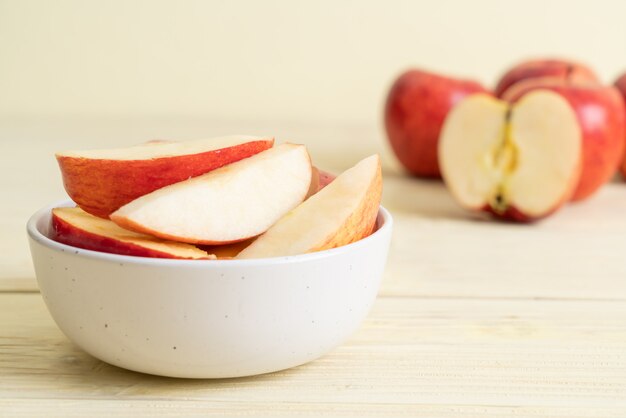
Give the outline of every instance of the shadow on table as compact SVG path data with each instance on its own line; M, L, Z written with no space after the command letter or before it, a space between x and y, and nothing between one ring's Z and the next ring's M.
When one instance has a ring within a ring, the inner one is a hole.
M49 340L44 341L28 338L21 341L23 352L28 352L28 356L17 356L8 369L0 368L0 372L10 379L10 375L17 377L27 375L32 379L28 389L55 393L59 396L71 395L78 398L96 396L106 398L114 397L129 398L174 398L185 399L192 398L196 395L206 397L207 393L241 389L253 386L257 387L260 383L272 381L289 374L297 373L298 367L284 371L249 377L214 379L189 379L164 377L140 373L120 368L106 363L91 356L72 343L60 334L51 345Z
M476 214L466 211L457 204L441 180L433 179L421 179L404 174L391 172L384 174L384 182L383 205L393 212L402 212L427 218L438 219L446 219L472 221L484 221L489 218L481 214Z

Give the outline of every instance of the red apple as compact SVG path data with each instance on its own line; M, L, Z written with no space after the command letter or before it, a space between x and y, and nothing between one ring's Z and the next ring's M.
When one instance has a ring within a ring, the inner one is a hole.
M110 216L111 220L124 228L166 239L196 244L219 245L243 241L261 234L288 212L303 201L310 188L312 172L311 161L305 145L283 144L242 160L190 179L167 186L138 198L120 208Z
M272 147L274 138L261 138L245 136L231 136L218 138L178 142L159 140L128 148L61 152L56 155L67 193L77 204L87 212L100 217L106 218L117 209L135 199L165 186L200 175L215 169L251 156Z
M614 85L620 92L623 99L623 103L624 103L626 107L626 73L625 73L615 81ZM620 168L620 170L623 176L626 177L626 154L625 157L622 161Z
M318 191L322 189L332 182L336 177L334 174L321 170L318 169L319 179L319 186Z
M382 193L382 177L379 157L374 155L363 160L340 175L320 191L302 203L283 217L236 256L236 259L275 257L301 254L339 247L359 240L371 234L375 226Z
M216 259L215 255L210 255L206 252L192 245L176 242L162 240L148 235L140 234L123 229L111 221L96 217L85 212L79 208L56 208L52 210L53 240L80 248L97 251L117 254L148 257L188 259Z
M310 186L306 198L308 198L316 193L322 189L335 179L335 175L325 171L321 170L314 166L312 168L312 177Z
M574 111L564 98L553 92L542 90L527 94L514 104L483 94L473 95L463 100L451 111L444 124L439 145L439 157L443 178L454 198L465 208L476 211L485 211L504 219L521 222L538 220L556 211L568 200L577 184L580 173L582 154L581 131Z
M404 167L412 174L418 176L440 178L437 151L441 127L447 114L454 105L466 96L478 92L486 92L485 88L475 81L463 80L442 76L419 70L410 70L401 75L394 83L388 95L385 110L385 124L389 141L397 157Z
M626 116L623 102L618 90L614 87L591 83L574 83L568 80L551 78L536 78L522 81L510 87L503 95L503 99L510 101L515 101L532 91L539 90L548 90L558 93L567 100L576 113L581 128L583 145L583 162L580 180L571 199L575 201L583 200L594 193L614 175L622 160L626 128Z
M539 59L535 60L531 60L520 63L507 71L500 79L495 90L495 96L500 97L511 86L520 81L533 78L546 77L552 77L573 82L599 82L598 78L592 69L585 65L574 61L559 59Z

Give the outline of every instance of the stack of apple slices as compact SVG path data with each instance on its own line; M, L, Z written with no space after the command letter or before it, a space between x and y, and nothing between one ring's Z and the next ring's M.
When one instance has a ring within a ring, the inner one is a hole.
M556 93L544 90L538 90L526 95L517 103L511 104L484 94L473 95L463 100L451 111L444 125L439 146L440 163L443 176L452 194L461 205L472 210L484 210L504 219L526 222L542 218L555 211L571 198L580 178L582 158L581 132L574 112L565 99Z
M382 181L379 157L375 155L367 158L337 177L313 167L306 146L287 143L273 147L273 138L233 136L206 140L181 142L156 141L124 149L67 152L56 154L66 190L79 208L54 208L52 215L54 238L60 242L82 248L111 253L149 257L193 259L238 258L260 258L300 254L332 248L352 243L370 234L374 229L382 192Z
M71 199L87 212L97 216L106 218L117 209L137 198L168 185L188 179L251 156L272 147L274 143L273 138L258 138L246 136L230 136L224 137L180 142L162 141L151 141L134 147L111 149L61 152L56 155L61 170L65 188Z

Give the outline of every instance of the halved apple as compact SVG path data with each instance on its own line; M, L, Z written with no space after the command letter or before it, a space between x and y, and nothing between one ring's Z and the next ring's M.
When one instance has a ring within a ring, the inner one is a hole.
M81 248L98 251L117 254L148 257L188 259L216 259L215 255L210 255L206 252L192 245L176 242L162 240L154 237L125 230L111 221L88 214L78 207L70 208L64 208L52 209L53 239L59 242Z
M382 179L379 155L374 155L363 160L339 176L321 190L287 214L245 249L237 255L237 259L259 258L294 255L324 250L341 246L357 241L369 235L375 226L382 193Z
M526 95L513 105L485 94L478 94L466 98L455 107L445 121L439 147L440 165L443 177L452 194L461 205L471 210L484 210L502 218L518 221L532 221L546 216L556 210L570 198L577 184L581 172L582 152L581 131L574 111L565 99L556 93L545 90L537 90Z
M141 196L168 185L188 179L251 156L272 147L274 138L245 136L228 136L208 139L177 142L158 140L127 148L59 152L56 156L62 175L64 186L70 198L86 211L94 215L105 218L125 204Z
M123 206L111 215L110 219L124 228L182 242L217 245L246 240L262 233L284 215L305 199L311 182L312 169L309 155L304 145L284 144L253 156L194 178L165 187L143 196Z

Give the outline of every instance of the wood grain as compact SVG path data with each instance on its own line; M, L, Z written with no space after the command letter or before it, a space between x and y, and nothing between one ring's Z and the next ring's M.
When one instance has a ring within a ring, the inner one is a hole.
M560 408L536 406L496 406L405 404L356 404L333 402L328 404L291 402L273 404L264 402L196 401L179 402L168 400L91 400L87 401L74 399L53 400L47 399L37 401L37 406L33 408L33 401L21 399L0 399L0 418L27 418L38 416L66 418L79 417L171 417L175 416L188 417L256 417L263 418L304 416L309 417L375 417L386 418L390 417L433 418L463 418L486 417L499 418L509 416L535 418L624 418L624 409L612 407L579 408L573 407Z
M199 414L207 408L231 416L243 416L253 409L285 415L315 411L334 411L339 416L374 416L387 413L410 416L460 416L473 410L495 415L523 411L529 416L591 416L585 409L608 408L602 416L626 412L626 305L622 301L449 299L380 298L363 326L347 343L315 362L290 370L251 378L212 380L191 380L160 378L127 371L102 363L79 350L64 337L51 320L39 294L0 294L3 314L0 318L0 399L17 414L21 410L28 411L42 399L85 400L73 413L100 405L108 412L116 410L115 400L123 401L146 414L157 405L194 404L190 412Z
M530 226L487 221L464 211L455 204L441 182L420 180L402 175L376 127L346 125L325 127L315 125L254 123L247 122L244 126L248 132L274 132L279 142L289 139L308 144L316 165L336 172L348 167L363 156L376 152L382 153L384 173L384 205L393 212L396 224L386 278L380 294L396 296L475 297L589 298L600 299L626 298L626 266L619 248L626 248L626 184L620 181L607 185L592 199L569 205L552 217ZM33 290L37 288L24 229L28 217L39 208L65 197L59 171L53 156L58 150L128 145L155 138L185 139L218 135L240 131L242 125L235 122L167 119L159 120L147 119L139 121L116 121L92 123L71 121L0 121L0 142L12 144L1 154L0 185L12 198L8 205L0 205L0 290Z

